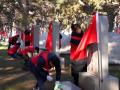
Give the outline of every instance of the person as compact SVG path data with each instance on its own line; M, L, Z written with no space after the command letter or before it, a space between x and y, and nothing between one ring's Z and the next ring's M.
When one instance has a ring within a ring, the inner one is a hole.
M27 66L27 60L31 58L31 56L32 58L35 53L39 53L39 47L27 46L23 48L19 48L19 49L17 53L17 57L18 55L24 62L24 67L22 69L26 71L30 70L29 69Z
M19 37L19 35L15 35L15 36L9 38L9 40L8 49L9 49L11 45L15 45L16 44Z
M43 51L42 51L37 55L31 58L31 60L28 60L27 66L28 66L30 71L32 72L35 77L37 81L37 83L34 90L44 90L44 84L46 80L51 81L54 79L49 75L49 70L54 67L55 67L56 73L56 80L54 90L57 90L61 84L60 85L61 71L60 60L58 56L54 53L50 52L47 50Z
M72 24L71 27L72 30L70 44L71 44L70 55L70 59L72 55L74 55L75 52L82 38L84 33L81 29L80 25L78 24ZM74 82L75 85L79 86L79 72L85 71L86 69L86 61L84 60L72 60L71 58L71 74L73 78Z
M21 44L20 43L16 43L16 44L11 46L8 50L7 52L9 53L7 54L14 58L18 57L17 56L17 52L20 47Z
M39 47L27 46L23 48L20 48L18 51L18 55L22 57L26 56L31 57L34 55L32 54L36 52L39 53ZM31 54L31 55L30 56L30 54Z
M25 46L30 46L31 42L32 39L30 30L25 30L24 35L25 33Z

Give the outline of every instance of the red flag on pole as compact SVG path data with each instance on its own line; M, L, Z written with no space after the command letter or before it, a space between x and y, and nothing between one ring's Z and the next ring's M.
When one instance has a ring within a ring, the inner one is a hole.
M52 51L52 37L53 39L52 34L52 22L50 22L48 34L46 42L46 46L45 46L48 51Z
M92 18L92 20L89 26L88 27L87 31L85 32L82 39L81 40L80 45L79 43L77 50L76 48L76 52L70 57L74 60L78 60L85 59L87 56L87 46L93 43L97 43L97 31L96 26L97 28L96 24L97 26L96 21L96 16L95 14Z

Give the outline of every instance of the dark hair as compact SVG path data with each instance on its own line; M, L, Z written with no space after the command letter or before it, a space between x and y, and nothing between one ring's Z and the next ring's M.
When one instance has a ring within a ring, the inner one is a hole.
M80 27L80 25L78 24L73 24L72 22L71 27L72 31L76 31L78 27L79 29Z
M39 52L39 47L35 47L35 49L37 52L38 54Z
M15 44L19 46L22 44L19 42L17 43Z
M24 33L26 34L24 35L29 35L30 33L30 31L26 29Z

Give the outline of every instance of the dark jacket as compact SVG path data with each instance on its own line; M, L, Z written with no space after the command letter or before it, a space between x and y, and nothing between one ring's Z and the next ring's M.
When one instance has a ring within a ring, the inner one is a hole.
M82 38L84 33L83 32L79 33L78 33L74 31L73 31L71 35L71 38L70 43L74 44L79 45L80 42Z
M61 76L61 70L60 61L58 57L53 53L51 53L47 51L43 51L42 53L44 54L39 54L38 57L37 55L35 59L32 59L32 62L36 67L41 76L41 77L46 78L47 78L47 76L49 73L49 71L53 66L52 66L48 63L51 61L55 68L56 70L56 80L59 81Z

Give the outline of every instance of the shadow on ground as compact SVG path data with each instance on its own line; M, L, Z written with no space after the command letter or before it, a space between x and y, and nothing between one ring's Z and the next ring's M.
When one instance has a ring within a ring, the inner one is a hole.
M22 64L24 63L22 59L14 59L7 55L7 51L5 49L1 49L0 51L2 51L0 55L0 90L32 90L32 89L34 86L36 82L36 81L33 75L28 71L25 71L21 68L25 65ZM62 76L61 80L63 81L63 80L67 81L65 80L71 80L70 71L69 65L68 67L67 67L64 69L62 69ZM48 82L45 83L45 88L46 86L45 90L53 90L55 80L53 81L51 82L46 81ZM55 79L55 75L54 73L56 72L52 71L51 70L51 74L53 74L54 79Z
M1 48L3 49L0 49L0 90L32 90L32 89L34 86L36 82L34 77L29 71L25 71L22 69L23 65L23 60L21 59L14 59L7 55L7 52L5 48ZM66 63L67 67L63 69L62 70L62 76L61 80L64 81L71 81L72 79L71 80L70 70L70 66L68 64L70 63L69 60L69 55L61 55L67 59L65 60L68 60ZM118 77L120 80L120 65L109 65L110 68L109 69L110 74L112 74L114 76ZM55 80L51 82L48 82L48 80L45 84L46 89L44 90L53 90ZM52 73L54 78L55 78L54 71L51 71L51 75Z

